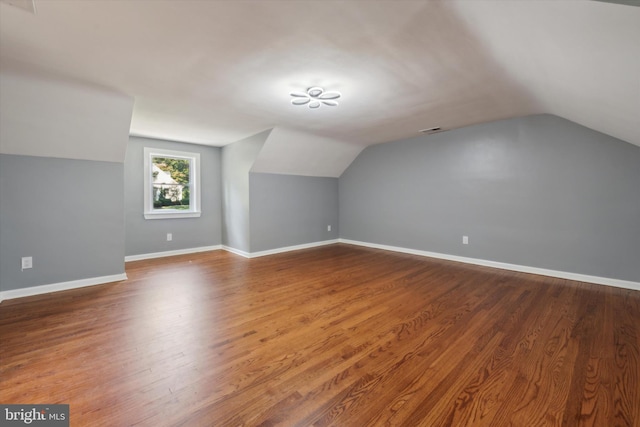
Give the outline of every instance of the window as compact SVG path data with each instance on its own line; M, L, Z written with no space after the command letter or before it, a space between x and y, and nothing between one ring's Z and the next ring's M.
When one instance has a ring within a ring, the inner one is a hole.
M144 147L144 215L146 219L189 218L200 216L200 157L199 153L183 152Z

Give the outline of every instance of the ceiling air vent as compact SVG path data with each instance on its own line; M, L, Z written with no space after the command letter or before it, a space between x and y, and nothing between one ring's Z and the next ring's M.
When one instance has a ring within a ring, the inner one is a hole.
M596 1L619 4L624 5L635 6L640 7L640 1L638 0L594 0Z
M1 3L7 4L24 10L29 12L33 14L36 12L34 0L0 0Z
M431 128L423 129L419 131L420 133L429 134L440 133L438 132L443 132L446 130L439 127L433 127Z

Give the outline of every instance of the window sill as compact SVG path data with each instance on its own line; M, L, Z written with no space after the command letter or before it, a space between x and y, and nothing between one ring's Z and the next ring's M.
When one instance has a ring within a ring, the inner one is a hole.
M190 211L186 212L182 211L175 211L173 212L145 212L144 215L145 219L151 220L160 219L168 219L191 218L201 217L201 211Z

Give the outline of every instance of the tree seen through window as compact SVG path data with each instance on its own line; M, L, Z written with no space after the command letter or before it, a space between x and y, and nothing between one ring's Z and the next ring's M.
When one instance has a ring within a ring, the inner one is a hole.
M154 210L163 210L168 209L177 210L186 210L190 209L190 190L191 162L189 159L185 159L166 157L152 157L152 164L153 188L153 204Z

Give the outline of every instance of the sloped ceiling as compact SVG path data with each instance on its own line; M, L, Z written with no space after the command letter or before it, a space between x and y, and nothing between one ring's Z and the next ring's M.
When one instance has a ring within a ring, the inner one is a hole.
M456 12L493 60L503 67L518 86L523 87L535 98L537 106L542 112L554 114L640 146L640 7L636 7L598 2L550 1L534 1L498 2L470 1L456 4Z
M60 80L53 81L26 73L16 74L4 72L0 77L0 153L9 154L116 162L123 162L129 137L129 130L134 100L128 96L98 87Z
M421 129L436 126L450 128L535 113L553 113L640 146L640 7L583 0L529 1L476 0L470 1L245 1L137 0L117 1L35 0L35 15L0 2L0 73L18 73L37 70L44 80L50 75L107 88L135 99L130 131L137 135L221 146L274 127L285 129L282 142L272 138L273 148L290 146L292 132L311 134L315 145L338 140L345 152L357 152L365 146L412 136ZM289 93L316 85L343 92L340 106L312 110L291 105ZM285 164L297 161L282 148L269 153L271 161ZM273 169L264 162L256 167Z
M276 127L271 131L251 169L252 172L273 173L308 176L339 177L362 150L362 146L326 137L322 137L299 131L282 127Z

